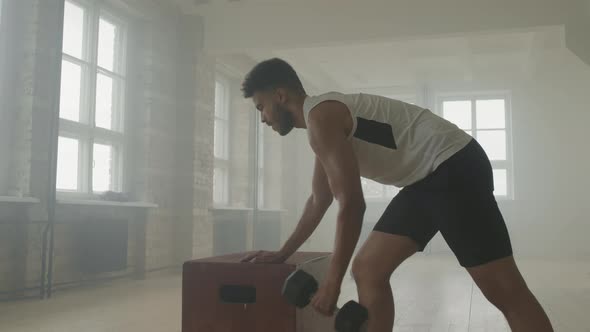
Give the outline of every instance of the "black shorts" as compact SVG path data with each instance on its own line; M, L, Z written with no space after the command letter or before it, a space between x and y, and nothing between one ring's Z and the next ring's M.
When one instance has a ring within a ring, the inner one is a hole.
M491 165L487 156L476 140L472 140L468 145L444 162L432 173L425 178L404 188L395 196L374 228L375 231L407 236L414 239L421 251L439 230L463 267L472 267L512 255L512 246L505 223L493 193L493 174Z

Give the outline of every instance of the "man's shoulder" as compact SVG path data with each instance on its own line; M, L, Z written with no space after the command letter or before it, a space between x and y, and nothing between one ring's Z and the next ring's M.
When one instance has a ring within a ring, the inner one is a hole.
M338 120L346 117L349 113L347 104L339 100L330 99L326 99L321 101L316 104L314 108L314 112L310 112L309 117L309 121L311 125L328 125L335 122L338 122Z
M308 135L311 144L314 141L322 140L325 135L339 135L340 132L344 137L348 137L353 126L353 121L350 112L345 104L341 102L332 100L327 100L316 106L317 112L310 112L308 124Z
M349 94L346 94L341 92L333 91L328 91L330 92L325 92L317 95L309 96L306 101L309 105L310 103L312 108L316 105L324 101L330 100L341 101L346 101L348 97L349 99Z

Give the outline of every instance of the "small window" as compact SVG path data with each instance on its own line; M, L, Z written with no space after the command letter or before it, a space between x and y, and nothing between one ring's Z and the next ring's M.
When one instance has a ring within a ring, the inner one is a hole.
M485 151L493 166L494 186L494 194L498 197L510 198L513 196L512 189L512 178L511 141L509 123L510 107L509 98L504 95L479 95L477 96L461 96L441 99L439 106L443 117L456 125L477 140Z

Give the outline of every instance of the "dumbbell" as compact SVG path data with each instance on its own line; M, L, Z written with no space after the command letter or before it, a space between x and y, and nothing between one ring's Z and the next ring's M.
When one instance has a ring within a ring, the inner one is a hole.
M297 270L289 275L283 285L282 294L290 304L292 304L299 308L303 308L309 304L313 296L317 292L318 284L313 276L302 270ZM366 322L368 319L368 312L366 308L354 301L348 301L341 309L337 309L337 313L335 319L335 330L338 332L360 332L366 330Z

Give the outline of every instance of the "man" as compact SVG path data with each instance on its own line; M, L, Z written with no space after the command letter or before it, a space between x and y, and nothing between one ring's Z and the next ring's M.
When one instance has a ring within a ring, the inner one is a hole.
M308 96L293 68L283 60L274 58L257 64L245 78L242 88L245 98L251 98L264 123L284 137L294 128L307 128L309 143L316 155L311 194L299 223L291 236L278 252L257 252L244 258L243 262L266 263L281 263L296 251L313 232L334 199L339 203L334 251L326 275L312 301L313 308L325 315L332 315L340 292L341 284L359 237L365 206L360 180L361 176L386 184L404 188L393 199L353 261L352 271L358 290L359 302L369 310L368 332L391 332L394 320L394 303L389 280L394 270L407 258L418 251L422 251L433 236L440 231L461 265L465 267L488 300L501 310L513 331L552 332L551 323L541 306L528 288L513 259L509 235L493 194L492 168L486 154L477 142L453 124L420 107L375 95L330 93L317 96Z

